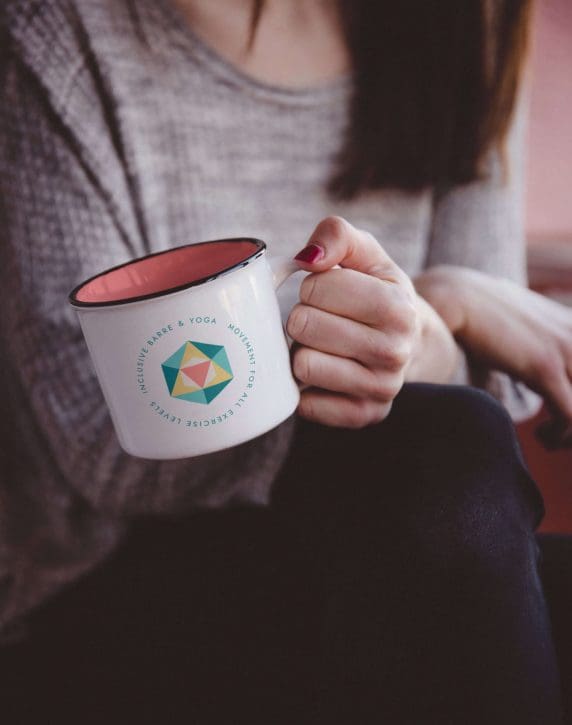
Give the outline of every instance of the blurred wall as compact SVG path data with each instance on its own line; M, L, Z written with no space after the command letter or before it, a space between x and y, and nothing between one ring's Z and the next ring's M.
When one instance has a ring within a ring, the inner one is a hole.
M537 0L536 4L531 65L531 105L530 109L527 184L528 191L527 210L527 230L529 241L538 242L569 241L572 245L572 0Z
M536 6L531 63L531 105L528 131L527 204L527 234L529 241L529 270L531 282L548 293L572 304L572 227L572 0L536 0ZM518 428L528 464L543 493L547 514L541 527L544 531L572 533L572 497L570 493L570 471L572 467L572 450L546 452L536 438L534 431L540 420L548 417L546 411Z

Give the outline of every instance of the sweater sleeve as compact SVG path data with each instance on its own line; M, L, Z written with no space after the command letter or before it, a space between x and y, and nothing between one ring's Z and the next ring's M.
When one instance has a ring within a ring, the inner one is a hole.
M523 285L527 285L526 266L526 250L524 234L524 140L526 120L526 106L520 101L506 143L504 159L498 153L489 155L483 179L463 186L451 188L436 194L432 231L426 267L446 264L470 267L494 276L507 278ZM469 356L465 355L457 372L455 382L463 382L483 387L503 402L515 420L522 420L537 413L541 399L521 383L498 371L486 370L476 364Z
M272 475L272 461L281 457L272 433L230 450L184 461L156 462L133 458L120 449L75 313L66 300L69 290L104 266L125 261L145 251L120 161L111 144L102 144L99 156L104 159L105 176L98 177L81 146L83 140L67 132L69 119L56 111L34 75L14 58L0 70L0 285L3 313L0 317L0 345L24 405L65 481L97 510L115 516L177 510L195 505L219 506L244 496L257 500L256 483ZM98 114L95 103L91 113Z

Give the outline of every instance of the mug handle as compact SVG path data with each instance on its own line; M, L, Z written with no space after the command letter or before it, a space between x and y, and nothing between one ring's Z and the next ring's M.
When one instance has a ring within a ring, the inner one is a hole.
M300 267L295 263L291 257L287 256L277 256L268 259L268 260L272 273L274 289L277 290L294 272L302 271Z

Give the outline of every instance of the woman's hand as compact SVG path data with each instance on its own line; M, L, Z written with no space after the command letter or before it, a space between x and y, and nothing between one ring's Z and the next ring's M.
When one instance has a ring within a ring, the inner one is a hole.
M440 266L427 271L416 280L417 289L439 313L462 346L477 360L492 368L504 371L522 381L545 398L552 411L569 427L572 423L572 310L545 297L504 279L494 278L476 271L460 267Z
M329 217L318 225L306 246L296 258L302 269L312 272L302 283L299 303L292 309L286 328L296 343L293 354L293 373L303 385L299 413L306 418L332 426L358 428L385 419L405 379L426 379L451 374L456 362L457 348L448 330L428 304L419 299L409 278L390 258L371 234L357 229L340 217Z

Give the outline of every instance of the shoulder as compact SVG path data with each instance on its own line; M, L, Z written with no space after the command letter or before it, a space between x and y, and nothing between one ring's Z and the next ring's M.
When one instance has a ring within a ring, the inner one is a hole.
M0 64L0 102L18 102L18 95L35 96L36 105L55 115L80 145L89 145L103 157L112 151L109 137L112 103L110 88L117 72L116 57L131 57L124 44L131 42L127 24L130 18L129 9L135 0L0 0L0 28L3 36L0 43L5 57Z
M34 75L49 93L53 101L58 101L77 83L87 76L86 70L97 73L99 48L102 38L110 49L125 35L125 20L129 18L128 8L131 0L43 0L2 0L0 11L0 26L8 58Z
M0 7L0 22L4 28L12 37L21 41L31 41L43 32L47 39L57 42L65 38L78 37L78 31L87 31L108 30L109 23L116 22L121 15L128 16L134 0L3 0Z
M8 146L14 158L17 151L15 138L28 163L33 159L66 159L65 163L78 162L108 198L127 198L123 160L118 149L114 101L110 87L114 70L109 71L105 64L106 49L97 39L115 47L124 30L123 26L113 30L115 7L123 6L133 0L0 0L0 48L3 56L0 60L0 145Z
M32 76L58 106L69 80L88 53L87 39L78 9L78 3L73 0L5 0L1 13L1 25L5 41L5 51L8 57L7 67L16 68L20 71Z
M35 60L34 66L43 61L49 64L50 56L57 56L60 62L63 60L60 49L80 51L82 46L82 0L4 0L0 13L0 21L3 32L8 42L10 52L28 61Z

